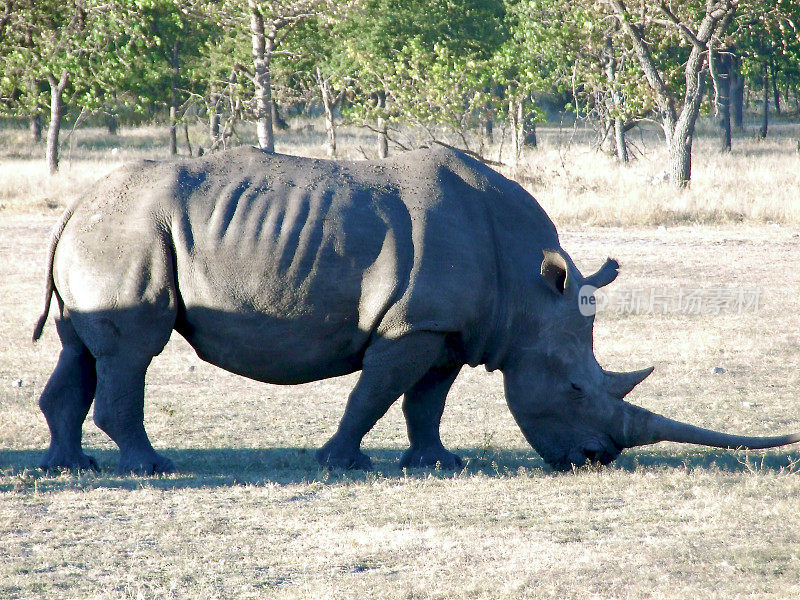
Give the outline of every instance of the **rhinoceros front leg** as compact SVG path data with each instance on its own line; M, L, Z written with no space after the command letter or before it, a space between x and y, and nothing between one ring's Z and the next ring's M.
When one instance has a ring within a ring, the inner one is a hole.
M418 382L404 394L403 410L406 418L408 434L411 445L402 457L400 463L401 467L430 467L438 465L446 469L452 469L463 466L462 459L445 449L441 441L439 429L447 394L460 370L461 364L444 368L433 368Z
M74 469L98 469L97 464L93 458L85 454L81 447L82 427L94 397L96 381L94 359L75 334L68 320L61 320L57 324L63 347L56 367L45 387L39 401L39 405L46 418L51 436L49 450L40 463L40 467L46 470L63 468Z
M119 447L120 455L117 472L121 474L135 473L142 474L169 473L175 470L174 462L156 453L151 444L144 427L143 417L145 373L152 357L133 357L120 355L111 357L105 357L97 359L97 375L98 379L93 418L98 427L108 434Z
M445 339L443 334L428 332L412 333L395 340L381 339L371 345L365 353L361 375L357 384L351 393L337 432L316 454L318 460L322 465L343 468L372 469L372 464L368 456L359 450L364 436L386 412L391 404L423 377L439 357L444 347Z

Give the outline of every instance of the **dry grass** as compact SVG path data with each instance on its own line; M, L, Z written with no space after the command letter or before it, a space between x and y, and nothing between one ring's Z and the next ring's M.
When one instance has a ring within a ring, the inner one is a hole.
M701 135L695 144L691 187L680 193L662 180L666 165L666 153L660 140L651 131L636 143L647 152L637 156L629 166L621 166L613 158L591 149L582 135L572 144L564 144L565 133L544 131L542 148L527 153L516 171L508 174L522 180L556 222L602 225L670 225L686 223L720 224L744 222L763 223L770 222L800 224L800 154L796 151L800 133L800 124L784 123L773 127L771 136L764 140L757 139L747 130L734 139L732 152L724 155L716 150L716 140L708 135Z
M702 122L695 145L691 188L679 193L661 179L665 166L665 149L654 129L632 136L634 161L625 167L591 147L592 131L549 125L539 127L540 148L527 151L519 162L503 170L532 192L558 224L628 225L727 224L742 222L800 224L800 155L796 149L800 136L800 122L775 122L766 141L755 138L753 126L735 135L733 153L719 154L710 124ZM0 128L0 213L46 213L65 205L79 191L126 160L166 158L167 136L165 126L133 129L122 129L119 136L110 136L98 129L81 129L68 136L63 145L61 172L49 178L43 160L44 146L31 144L26 131ZM319 122L294 118L291 130L277 133L277 151L324 158L324 135ZM374 156L374 136L362 129L346 126L339 131L340 158L357 160ZM508 140L498 140L484 150L485 155L512 164ZM199 144L208 146L206 132L199 124L190 130L195 152ZM241 125L239 143L256 144L253 128ZM406 143L408 134L397 134Z
M85 444L101 463L102 473L43 475L34 469L49 436L35 402L54 364L58 343L52 323L36 347L27 341L40 307L44 247L57 211L10 194L0 215L0 399L0 598L220 598L713 598L794 599L800 594L800 480L795 449L745 455L667 444L625 453L610 469L552 476L525 443L504 405L500 375L465 369L450 396L443 424L444 442L470 459L463 472L400 471L395 465L406 443L401 411L395 405L364 442L376 463L375 474L328 472L317 469L311 452L334 431L354 376L294 387L267 386L236 377L199 361L184 341L174 338L147 374L146 424L156 447L176 461L181 473L163 478L120 478L111 474L117 456L112 443L90 422L85 425ZM606 228L579 226L579 211L557 213L563 245L586 272L611 253L624 265L616 288L761 287L759 313L710 315L602 313L596 324L596 352L603 366L620 370L656 364L655 373L631 399L651 409L703 425L751 434L800 430L799 375L795 367L800 361L800 230L796 223ZM41 199L57 188L66 195L92 178L71 174L66 162L63 174L40 184ZM631 194L667 198L666 188L645 188L633 177ZM100 171L116 161L95 158L99 150L85 151ZM23 172L2 159L0 173ZM586 177L600 178L604 170L587 167ZM87 173L76 158L74 149L72 171ZM571 149L565 161L585 160ZM586 165L606 159L586 154ZM34 174L27 189L37 194ZM701 216L674 221L709 221ZM692 195L703 179L698 171Z

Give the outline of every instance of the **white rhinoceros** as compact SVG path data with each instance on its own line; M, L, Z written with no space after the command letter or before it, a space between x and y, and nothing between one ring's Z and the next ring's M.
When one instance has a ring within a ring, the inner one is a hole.
M586 284L598 288L614 280L619 265L610 259L597 273L584 278L561 247L554 225L532 196L518 185L464 154L449 150L417 151L383 162L338 162L269 154L253 148L240 148L202 158L127 166L105 178L65 214L52 237L47 273L46 307L33 336L40 337L54 293L58 303L57 329L64 349L39 402L51 431L51 446L41 465L46 468L96 466L81 449L81 426L94 400L94 422L120 446L119 472L166 472L175 465L153 450L143 425L144 372L175 330L193 346L201 358L226 370L268 383L295 384L361 371L336 433L316 454L321 464L368 469L371 460L359 450L362 438L401 394L410 443L401 464L457 466L461 460L442 446L438 429L448 391L463 364L503 370L508 406L528 441L550 465L561 470L588 461L608 464L625 448L667 440L726 447L762 448L797 442L800 435L760 438L725 435L676 422L626 403L622 398L652 370L616 374L600 368L592 352L593 317L580 313L577 291Z

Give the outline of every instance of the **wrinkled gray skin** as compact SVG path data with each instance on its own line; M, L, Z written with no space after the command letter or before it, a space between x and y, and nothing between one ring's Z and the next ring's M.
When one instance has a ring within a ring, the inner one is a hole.
M463 364L503 370L508 406L530 444L557 470L590 462L609 463L626 447L671 439L731 447L776 445L800 438L747 438L718 434L676 423L625 403L621 398L649 373L611 374L600 368L592 351L592 318L579 314L578 290L584 283L599 287L615 279L618 265L610 259L596 274L584 278L560 246L554 225L533 198L518 185L461 153L445 150L412 152L384 162L334 162L268 154L252 148L240 148L201 159L131 165L110 175L67 212L52 236L45 311L33 336L40 337L53 291L60 307L56 325L64 350L39 402L52 434L42 468L97 467L81 449L81 426L94 400L94 422L120 446L119 472L172 472L174 464L153 450L142 423L145 370L176 330L191 344L202 359L234 373L269 383L298 384L362 370L336 433L316 454L322 465L369 469L371 460L360 450L361 439L401 395L410 443L401 465L457 467L462 461L443 447L438 431L447 393Z

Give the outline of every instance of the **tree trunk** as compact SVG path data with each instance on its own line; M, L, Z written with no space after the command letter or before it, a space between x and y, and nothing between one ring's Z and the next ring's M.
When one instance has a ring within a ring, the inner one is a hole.
M169 116L169 153L173 156L177 154L177 108L173 103L170 107Z
M110 105L107 105L108 110L106 111L105 124L109 135L117 135L118 131L117 110L117 96L116 92L112 92Z
M731 131L730 91L731 87L730 70L731 72L731 57L729 53L713 53L714 66L713 69L716 92L716 102L715 106L716 114L716 122L719 129L719 148L721 152L730 152L732 148Z
M774 103L774 107L776 115L781 116L780 95L777 84L776 68L775 63L772 57L770 57L770 74Z
M669 179L676 187L683 188L687 187L691 177L691 159L692 137L677 139L673 141L668 150L669 174Z
M514 104L513 108L514 114L513 120L514 126L514 147L516 160L519 160L523 153L524 147L524 102L522 99L518 99Z
M378 156L381 160L387 158L389 154L388 145L387 125L385 119L380 116L377 120L377 126L379 133L378 132L377 147Z
M178 58L178 43L177 40L173 43L172 56L172 71L170 81L171 89L171 93L169 115L169 151L172 156L177 155L177 130L178 90L177 90L179 71Z
M668 137L669 172L671 184L681 189L688 187L691 177L691 167L693 136L705 86L705 74L700 66L699 57L695 56L699 61L692 66L692 58L687 65L687 87L684 105L672 131L672 135Z
M606 75L609 81L611 88L611 106L613 117L613 124L615 143L615 153L618 161L622 163L628 163L629 159L626 145L624 124L620 114L622 107L622 102L615 84L616 82L616 65L613 41L610 35L606 37Z
M333 101L330 90L329 84L322 76L318 68L317 74L320 90L324 111L326 133L327 139L326 150L328 157L335 157L337 152L336 141L336 133L333 109Z
M48 80L50 87L50 103L51 113L47 136L47 149L46 158L49 172L51 175L57 172L59 167L59 137L64 108L63 103L63 93L69 79L69 73L65 71L58 82L53 75L48 75Z
M213 144L219 136L220 132L220 116L216 109L210 113L209 118L209 135L211 140L211 144Z
M625 136L625 128L623 120L619 117L614 117L614 131L616 156L618 161L624 164L629 162L629 158Z
M517 98L509 100L508 115L508 121L511 126L512 140L512 144L515 160L519 160L526 146L535 147L537 143L535 125L526 117L525 110L525 98Z
M385 119L382 117L378 117L377 122L378 135L377 146L378 157L381 159L387 158L389 154L388 145L388 126ZM385 104L386 102L384 94L379 94L378 101L379 108L385 108Z
M525 146L533 148L538 148L538 140L536 128L536 123L531 119L527 119L526 122L524 139L523 142Z
M739 131L743 128L744 94L744 78L741 74L740 67L741 58L735 55L731 57L730 76L731 115L733 124Z
M188 124L184 119L183 128L184 137L188 152L189 156L193 156L193 151L192 146L190 140Z
M116 117L114 113L110 113L106 115L105 122L108 134L114 136L118 134L118 122Z
M763 79L762 102L762 115L761 126L759 132L759 137L766 138L768 132L769 114L769 75L767 63L764 63L762 70Z
M517 100L512 97L508 101L507 117L507 121L510 127L511 133L511 142L513 157L514 161L518 160L521 150L521 146L519 138L520 133L519 130L517 118L517 107L518 103Z
M212 100L208 110L209 124L209 136L211 141L210 145L213 146L220 134L220 100L221 96L217 91L212 91L210 98Z
M274 38L266 35L263 16L256 0L247 0L250 11L250 25L252 41L252 52L254 71L253 83L255 88L254 95L256 110L257 135L260 148L270 153L274 153L274 135L272 117L272 107L270 61L274 45Z
M285 119L281 115L277 104L273 99L270 104L271 104L271 114L273 125L276 128L280 130L286 130L290 129L290 126Z
M37 112L30 117L29 127L32 141L35 143L39 143L42 138L42 121L41 114Z

